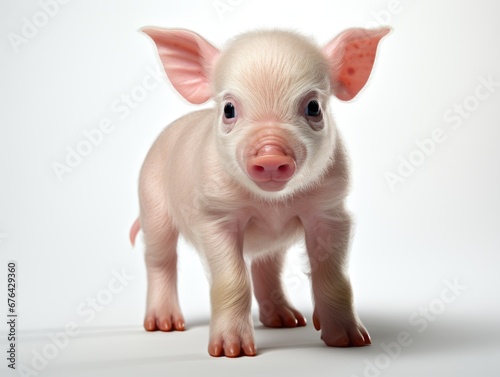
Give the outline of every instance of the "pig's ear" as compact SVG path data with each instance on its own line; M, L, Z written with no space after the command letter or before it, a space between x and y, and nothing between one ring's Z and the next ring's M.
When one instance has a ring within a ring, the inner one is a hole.
M379 41L392 30L386 27L377 29L363 29L359 28L349 29L343 32L330 42L323 48L323 52L330 63L330 78L332 93L338 98L345 101L353 99L364 86L369 78L374 62L377 48Z
M206 102L212 95L210 80L213 66L215 61L219 54L219 50L213 46L203 38L197 34L193 32L185 30L163 29L154 27L145 27L140 30L151 38L156 44L161 61L169 79L177 91L189 102L195 104L200 104Z

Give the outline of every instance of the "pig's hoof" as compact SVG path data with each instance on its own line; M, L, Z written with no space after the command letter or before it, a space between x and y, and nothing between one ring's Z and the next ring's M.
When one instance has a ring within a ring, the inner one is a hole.
M371 344L370 336L364 326L356 320L336 320L330 317L325 322L321 321L315 312L313 315L313 323L316 330L321 330L321 338L328 346L335 347L354 347L367 346Z
M210 341L208 349L209 354L214 357L218 357L225 356L230 358L234 358L242 356L256 356L256 348L253 340L244 340L229 342L224 341L224 339L220 338L215 340Z
M287 328L305 326L306 324L306 320L304 316L298 311L292 307L288 305L276 305L270 310L261 310L259 319L265 326L275 328Z
M251 324L233 323L234 326L228 328L227 323L219 327L212 322L210 326L212 334L211 334L208 347L208 351L211 356L216 357L227 356L225 357L233 358L243 356L256 356L256 349L253 334L253 328Z
M148 313L144 321L144 328L148 331L178 331L185 331L185 322L183 316L179 313L175 314L163 315L157 315L153 313Z

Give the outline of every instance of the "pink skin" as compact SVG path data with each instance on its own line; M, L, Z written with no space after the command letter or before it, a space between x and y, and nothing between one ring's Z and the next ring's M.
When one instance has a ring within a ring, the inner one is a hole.
M350 29L342 33L321 49L294 33L274 31L250 33L242 36L221 52L200 36L189 31L146 28L144 32L150 36L157 46L165 70L174 87L189 102L197 104L213 98L217 105L213 108L191 113L174 122L162 132L151 148L142 167L139 182L140 216L130 230L132 244L141 226L144 234L148 280L147 306L144 327L149 331L183 331L185 326L177 294L177 241L179 234L196 247L207 268L212 310L208 351L210 355L232 357L257 355L250 313L252 289L259 304L260 321L268 327L293 327L306 325L306 319L289 301L280 278L285 252L293 244L304 239L310 263L314 304L313 323L326 345L341 347L370 345L371 339L354 311L352 289L345 270L351 234L351 219L344 206L349 180L347 159L340 136L328 111L328 96L332 94L343 100L353 99L366 82L370 74L378 42L389 30ZM251 268L247 266L244 255L252 259Z

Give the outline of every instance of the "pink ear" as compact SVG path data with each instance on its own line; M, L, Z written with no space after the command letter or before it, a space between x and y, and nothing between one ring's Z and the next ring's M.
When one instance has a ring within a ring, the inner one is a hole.
M353 99L364 86L369 78L374 62L377 48L379 41L392 30L386 27L372 30L359 28L346 30L339 35L324 47L323 51L330 63L330 77L332 92L337 98L347 101Z
M163 29L154 27L147 27L140 30L146 34L154 41L158 49L159 55L169 79L178 92L188 101L194 104L200 104L207 101L212 95L210 83L212 68L216 59L219 54L219 50L213 46L203 38L197 34L193 32L185 30Z

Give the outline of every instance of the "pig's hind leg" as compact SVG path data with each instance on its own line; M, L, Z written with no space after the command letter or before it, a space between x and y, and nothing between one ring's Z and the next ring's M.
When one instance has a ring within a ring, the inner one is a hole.
M148 288L147 293L147 309L143 327L148 331L170 331L174 330L181 331L185 329L184 319L179 306L177 288L177 248L178 232L174 227L163 206L158 203L149 203L142 202L141 220L146 248L145 256L147 271Z
M261 259L257 259L252 262L252 277L255 296L259 304L259 319L266 327L289 327L306 326L306 321L303 315L291 305L287 298L282 285L281 276L285 253L280 251L270 255Z

